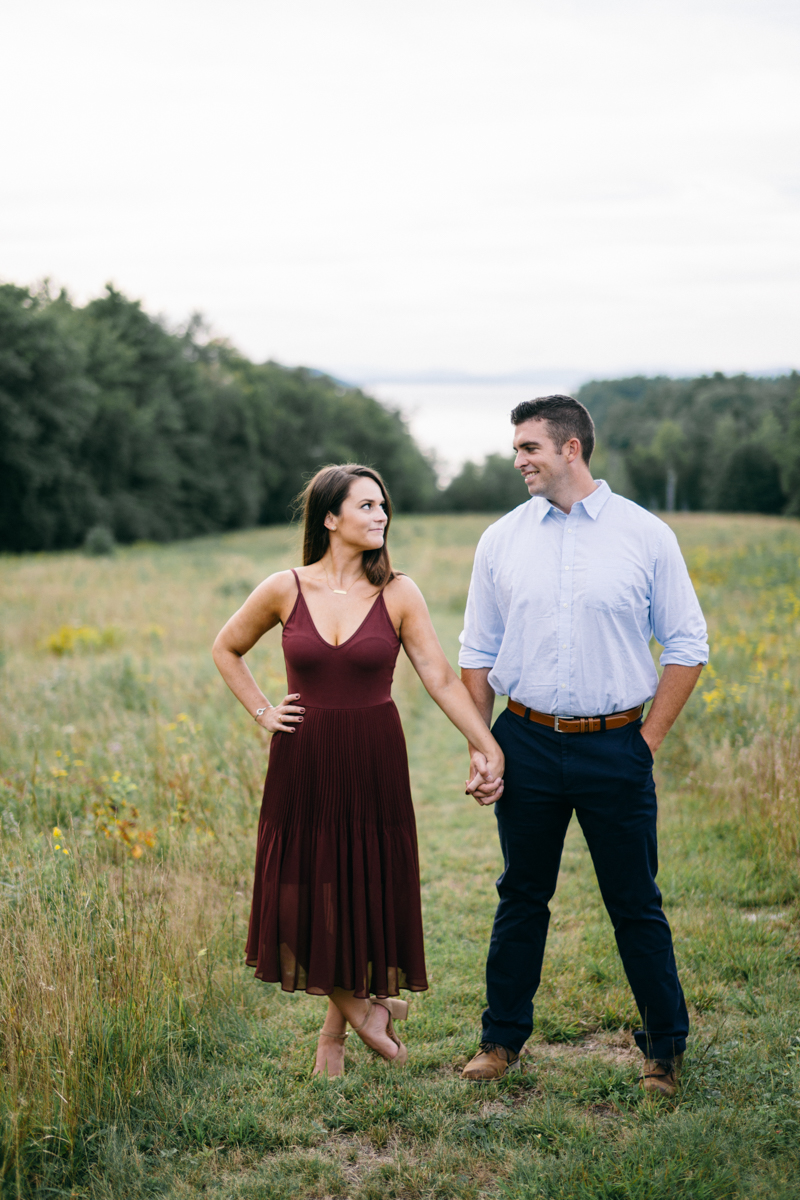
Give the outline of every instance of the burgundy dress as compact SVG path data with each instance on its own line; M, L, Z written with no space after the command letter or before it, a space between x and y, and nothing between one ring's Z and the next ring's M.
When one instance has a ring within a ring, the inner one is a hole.
M261 981L280 982L283 990L329 995L336 985L360 997L396 995L401 987L415 991L427 989L422 930L418 854L405 743L398 712L391 698L391 682L400 644L381 593L356 632L337 647L325 641L315 628L295 573L299 592L282 637L290 693L298 693L306 715L294 733L273 735L258 832L255 878L246 957Z

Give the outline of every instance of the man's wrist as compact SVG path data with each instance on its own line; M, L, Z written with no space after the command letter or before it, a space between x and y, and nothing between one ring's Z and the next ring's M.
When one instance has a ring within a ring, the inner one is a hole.
M645 741L646 741L652 752L657 751L663 742L666 735L666 731L661 731L653 726L649 726L646 720L642 725L640 731Z

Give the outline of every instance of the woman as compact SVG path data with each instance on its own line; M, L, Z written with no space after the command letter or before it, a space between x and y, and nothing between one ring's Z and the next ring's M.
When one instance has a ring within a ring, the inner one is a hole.
M401 643L430 695L485 759L484 777L502 794L503 754L444 656L420 592L409 577L393 572L386 543L392 507L381 476L371 468L351 464L322 468L304 490L304 566L267 577L226 624L214 642L214 659L228 686L258 723L273 734L259 827L254 892L246 955L258 978L329 998L313 1072L342 1075L347 1022L378 1055L401 1066L408 1053L394 1031L393 1020L407 1016L408 1002L396 998L400 989L426 990L416 834L403 733L391 694L392 675ZM290 694L274 706L264 697L242 658L261 636L280 622Z

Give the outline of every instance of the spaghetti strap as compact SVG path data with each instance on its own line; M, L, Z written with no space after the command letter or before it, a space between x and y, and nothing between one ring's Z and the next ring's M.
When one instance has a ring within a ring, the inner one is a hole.
M291 571L295 578L295 580L299 595L302 594L300 583L299 576L295 568L290 568Z

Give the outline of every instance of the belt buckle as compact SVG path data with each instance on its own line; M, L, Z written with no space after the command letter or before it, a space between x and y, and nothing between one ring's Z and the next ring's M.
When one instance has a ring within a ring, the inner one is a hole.
M554 731L559 732L570 732L566 730L561 730L559 724L559 715L554 715ZM578 719L580 719L573 716L562 715L561 719L568 721L572 721Z

